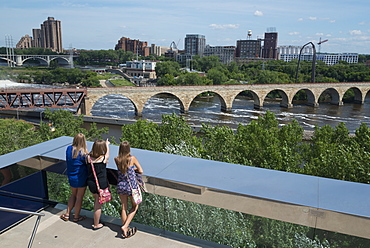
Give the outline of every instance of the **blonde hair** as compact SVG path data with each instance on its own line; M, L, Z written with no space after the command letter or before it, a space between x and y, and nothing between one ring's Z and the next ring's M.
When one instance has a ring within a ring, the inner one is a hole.
M72 158L76 159L79 154L84 155L88 153L86 142L85 134L79 133L74 137L72 145L73 148L72 151Z
M118 155L116 162L118 168L121 172L122 173L126 173L130 163L130 156L131 158L130 149L130 145L128 141L124 141L120 143Z
M92 149L89 155L92 157L97 159L101 157L102 156L106 155L107 151L107 146L105 141L103 140L96 140L93 144Z

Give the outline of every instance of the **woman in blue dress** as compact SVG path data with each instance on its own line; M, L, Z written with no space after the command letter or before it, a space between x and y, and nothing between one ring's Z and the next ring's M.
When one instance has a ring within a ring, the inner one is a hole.
M76 222L84 220L87 216L80 216L81 206L82 208L82 201L86 190L87 182L87 175L86 154L88 153L87 149L86 140L84 134L80 133L75 136L73 140L73 144L67 147L66 152L67 173L68 179L72 193L69 199L66 212L59 217L66 222L70 219L70 215L73 208L74 208L74 214L73 221Z
M130 223L134 217L138 209L138 206L133 199L131 192L132 188L137 189L139 188L136 178L136 173L141 174L144 172L141 166L136 157L130 154L130 144L126 141L124 141L120 144L118 156L114 158L116 164L118 169L118 175L117 192L119 195L121 201L122 207L121 217L123 226L121 228L124 238L128 238L132 236L136 233L137 229L136 227L132 228L128 228ZM131 201L131 208L127 215L128 205L128 201L129 197Z

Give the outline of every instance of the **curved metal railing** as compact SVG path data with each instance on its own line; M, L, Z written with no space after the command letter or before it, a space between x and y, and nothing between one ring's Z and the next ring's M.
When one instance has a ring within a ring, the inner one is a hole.
M29 241L28 248L30 248L32 245L37 229L40 222L41 217L46 215L42 213L40 213L34 212L22 210L9 208L4 207L0 207L0 211L12 212L14 213L30 215L34 215L38 216L35 224L33 230L32 234Z

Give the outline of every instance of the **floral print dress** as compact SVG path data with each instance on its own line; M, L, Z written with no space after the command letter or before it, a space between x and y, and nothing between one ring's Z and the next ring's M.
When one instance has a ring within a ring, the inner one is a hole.
M136 179L136 175L135 173L134 166L132 166L128 168L127 173L122 173L119 169L118 172L118 176L117 193L121 195L126 195L130 196L132 195L131 190L132 192L132 188L137 189L139 187Z

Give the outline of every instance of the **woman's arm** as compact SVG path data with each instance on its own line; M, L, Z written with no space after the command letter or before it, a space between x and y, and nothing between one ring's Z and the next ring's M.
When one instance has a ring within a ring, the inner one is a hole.
M136 173L143 174L143 170L140 164L136 158L137 157L133 156L132 157L133 166L134 164L136 168L135 169Z
M105 155L105 159L104 163L107 163L109 159L109 153L110 155L109 146L110 142L107 137L106 141L107 153Z

